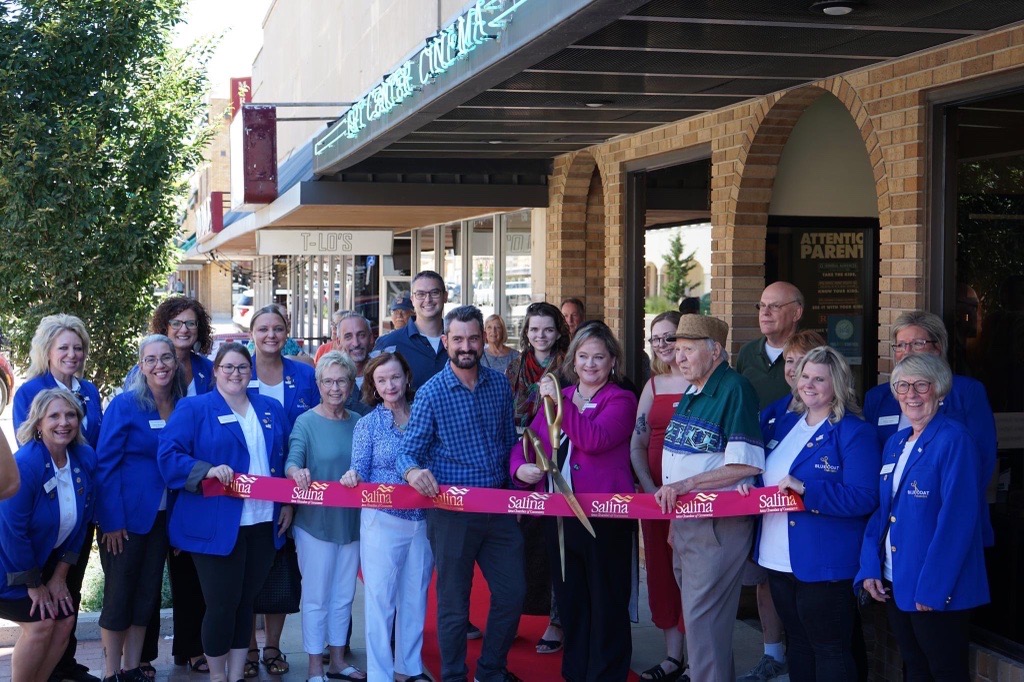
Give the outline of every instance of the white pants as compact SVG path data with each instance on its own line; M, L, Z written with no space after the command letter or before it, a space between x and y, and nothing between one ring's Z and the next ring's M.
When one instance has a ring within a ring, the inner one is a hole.
M379 510L364 508L361 512L360 538L363 544L361 559L365 593L365 616L368 680L393 680L395 673L412 676L424 671L421 655L428 589L433 569L433 559L426 532L426 522L403 519ZM392 626L395 622L395 641L394 656L392 660L391 638Z
M294 536L299 566L302 577L302 592L301 603L303 647L307 654L322 654L325 639L330 646L343 646L348 644L347 637L359 565L360 543L356 541L343 545L318 539L298 527L294 527Z

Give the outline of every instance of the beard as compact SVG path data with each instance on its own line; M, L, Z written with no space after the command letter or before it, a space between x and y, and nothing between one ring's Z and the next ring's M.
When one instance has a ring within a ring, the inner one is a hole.
M480 359L480 355L472 352L464 352L460 353L456 353L454 357L450 357L450 361L457 367L461 369L471 369L479 364Z

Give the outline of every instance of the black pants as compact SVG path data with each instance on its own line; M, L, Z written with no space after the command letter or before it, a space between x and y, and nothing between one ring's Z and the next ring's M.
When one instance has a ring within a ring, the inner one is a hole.
M627 680L632 650L629 605L631 586L631 541L636 522L623 520L591 519L597 537L592 537L575 517L564 519L565 561L565 580L562 579L557 524L554 518L545 518L545 531L552 581L564 632L562 675L568 682L605 682Z
M894 597L886 602L887 614L893 634L896 638L904 665L904 682L967 682L969 678L969 630L970 610L921 612L915 611L902 611L896 606Z
M78 563L71 566L67 574L66 583L75 607L75 627L72 631L63 655L56 665L53 676L70 676L77 664L75 659L77 648L77 640L76 635L78 611L80 606L83 581L91 550L95 537L96 524L88 523L86 531L85 540L80 551Z
M108 551L105 544L100 543L99 554L105 577L103 603L99 623L102 628L112 631L125 631L131 626L147 626L159 611L164 558L168 545L165 512L158 512L153 526L148 533L136 533L129 531L121 552L115 555Z
M787 652L790 679L794 682L856 682L859 677L854 651L854 637L863 635L855 632L856 612L857 606L851 580L805 582L796 578L793 574L769 570L768 579L773 602L785 628L788 643Z
M265 581L273 563L275 551L272 523L268 522L249 526L241 526L235 546L227 556L194 553L192 556L207 607L202 624L202 642L204 652L209 656L223 656L233 649L248 649L252 630L253 604L257 594Z
M172 598L173 616L173 634L172 655L176 658L193 658L203 655L201 633L202 623L206 608L199 580L191 554L187 552L176 552L170 547L167 558L168 571ZM158 644L160 637L160 612L158 608L147 627L142 653L141 661L153 661L158 659Z
M491 593L491 601L481 653L477 663L476 679L485 682L502 679L508 652L515 638L526 588L523 570L523 541L515 517L510 515L455 512L434 509L426 511L427 531L437 571L436 586L438 598L437 614L438 638L442 666L441 677L442 682L464 682L469 674L466 662L470 593L475 564L479 565Z

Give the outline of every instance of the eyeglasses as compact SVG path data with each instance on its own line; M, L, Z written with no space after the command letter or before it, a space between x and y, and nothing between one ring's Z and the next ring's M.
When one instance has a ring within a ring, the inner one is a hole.
M904 395L908 393L911 387L913 387L915 394L924 395L930 391L932 386L932 382L924 380L920 380L912 383L905 381L897 381L893 386L897 394Z
M930 344L934 344L934 341L922 339L916 339L910 342L903 342L892 344L891 348L895 351L900 352L905 352L911 348L915 351L922 351Z
M753 305L759 311L765 309L769 312L776 313L782 308L791 304L799 302L796 299L785 303L765 303L759 302Z
M341 388L347 386L351 384L351 380L347 379L339 379L335 380L329 379L322 379L320 382L321 385L327 388Z
M143 358L142 363L146 368L154 368L158 363L166 366L171 366L174 364L175 356L169 352L158 357L154 356L148 356Z
M443 292L439 289L434 289L427 291L416 291L412 293L413 298L418 301L423 301L429 297L432 300L436 300L440 298Z
M198 324L196 320L179 320L175 319L169 321L168 324L171 329L176 330L180 329L183 325L187 330L195 330Z
M250 371L252 365L246 364L235 365L229 364L222 364L218 366L221 371L230 376L237 371L240 374L244 374Z
M652 336L648 340L652 347L660 346L664 344L673 343L674 337L670 335L660 336Z

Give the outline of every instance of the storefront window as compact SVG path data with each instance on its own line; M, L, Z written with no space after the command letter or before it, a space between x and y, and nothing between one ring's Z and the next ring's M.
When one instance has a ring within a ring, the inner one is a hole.
M946 123L947 179L952 190L947 195L946 220L951 272L944 277L947 322L949 326L950 358L955 373L974 377L984 384L996 421L999 450L997 468L988 490L996 544L986 555L992 599L991 604L979 610L973 624L988 632L978 633L996 647L1008 640L1019 648L1024 644L1024 621L1019 617L1024 605L1020 567L1024 559L1024 393L1024 126L1024 92L943 108Z
M446 313L456 307L463 305L462 264L462 257L463 251L461 242L463 231L463 224L457 222L443 226L441 232L443 260L441 274L444 279L448 295L448 300L444 309Z
M471 264L470 278L472 287L472 298L471 303L480 309L485 319L495 313L495 297L494 218L489 216L467 221L467 225L470 230Z
M504 292L505 306L502 313L509 331L510 343L518 343L527 307L533 299L531 264L531 211L525 210L505 215L504 246Z

